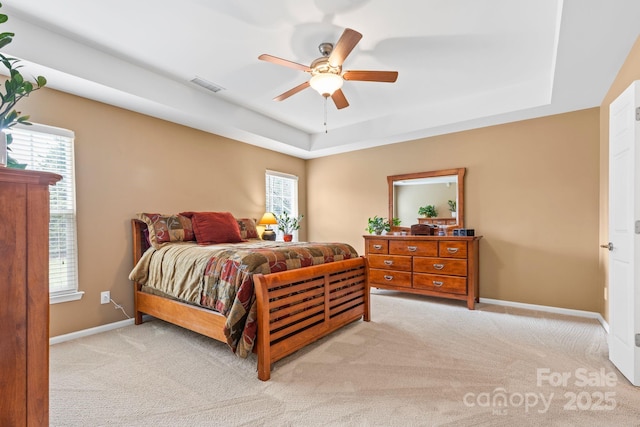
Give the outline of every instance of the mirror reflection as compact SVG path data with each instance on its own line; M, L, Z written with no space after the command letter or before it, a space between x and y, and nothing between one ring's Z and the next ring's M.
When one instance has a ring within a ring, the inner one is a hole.
M402 224L408 225L418 223L443 224L457 224L457 211L449 208L457 209L457 176L450 175L442 177L407 180L401 180L394 183L394 216L400 219Z
M449 228L464 227L464 202L463 198L464 168L388 176L389 190L389 218L400 218L400 228L409 227L414 224L434 224Z

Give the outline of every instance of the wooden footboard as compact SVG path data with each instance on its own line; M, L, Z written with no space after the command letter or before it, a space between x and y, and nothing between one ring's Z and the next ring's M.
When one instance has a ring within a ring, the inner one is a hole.
M258 326L257 352L258 356L258 377L264 381L270 379L270 368L272 363L323 337L341 327L360 318L369 321L369 294L365 277L364 258L353 259L266 275L254 275L254 284L257 298Z
M369 322L369 291L367 287L365 261L363 257L265 275L254 275L258 315L258 334L254 349L258 356L258 378L264 381L268 380L273 363L345 325L361 318ZM142 315L147 314L226 343L223 328L226 320L224 316L216 312L163 297L142 292L140 284L134 282L135 324L142 324ZM132 219L134 266L148 247L144 235L145 223Z

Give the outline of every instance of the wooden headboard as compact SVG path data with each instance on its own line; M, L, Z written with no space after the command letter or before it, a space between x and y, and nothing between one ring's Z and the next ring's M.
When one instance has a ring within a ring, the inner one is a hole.
M142 255L150 246L148 236L147 224L144 222L137 219L131 219L132 228L133 250L133 261L135 266L142 256Z

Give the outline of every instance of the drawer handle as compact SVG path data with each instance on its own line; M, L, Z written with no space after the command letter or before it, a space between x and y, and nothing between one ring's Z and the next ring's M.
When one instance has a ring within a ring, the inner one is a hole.
M393 265L393 261L391 260L384 260L384 262L383 260L384 264L389 266Z
M413 252L415 252L417 250L417 246L407 246L408 251Z
M439 287L440 287L445 283L441 281L436 281L434 280L433 282L434 286Z
M378 250L382 249L382 245L378 244L374 244L373 247L374 249Z
M450 253L457 253L459 249L460 248L452 248L448 247L447 250Z
M442 270L444 268L444 264L433 264L433 267L438 270Z
M393 280L393 276L391 275L385 275L384 278L385 280L389 281Z

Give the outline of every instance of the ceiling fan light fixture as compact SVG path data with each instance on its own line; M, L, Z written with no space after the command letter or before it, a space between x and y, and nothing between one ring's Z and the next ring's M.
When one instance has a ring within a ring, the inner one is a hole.
M329 73L317 73L312 76L309 82L311 87L323 96L327 97L332 96L334 92L342 87L344 82L343 78L339 74Z
M342 68L344 61L362 38L362 34L350 28L346 28L335 45L329 42L321 43L318 47L322 57L316 59L308 66L266 54L259 55L258 59L302 71L311 74L311 78L306 81L274 98L274 101L282 101L297 93L311 86L316 91L325 98L325 107L330 96L337 109L342 109L350 105L341 89L345 80L352 81L381 82L394 83L398 76L398 71L375 71L365 70L347 71L343 73Z

